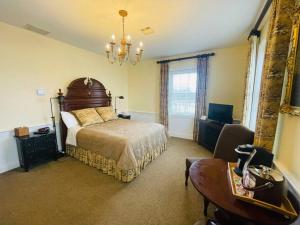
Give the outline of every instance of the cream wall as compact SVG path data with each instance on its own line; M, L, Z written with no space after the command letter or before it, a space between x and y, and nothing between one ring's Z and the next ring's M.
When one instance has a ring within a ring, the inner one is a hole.
M218 49L212 51L217 54L211 58L209 70L208 89L208 102L222 103L226 104L230 104L234 105L233 117L240 120L242 119L244 98L245 80L247 64L247 57L248 49L247 45L242 45L244 46L239 46L230 48Z
M160 68L156 61L157 60L145 60L140 63L134 66L130 65L128 68L128 87L129 85L128 93L130 101L129 102L128 107L130 111L157 113L159 110L159 102Z
M222 103L227 104L234 104L234 118L238 119L242 118L244 87L246 70L247 52L247 45L228 48L211 50L211 52L215 52L217 54L210 58L208 85L208 102ZM149 112L159 113L159 89L160 77L159 72L160 68L158 64L156 64L156 60L147 60L138 65L129 67L128 85L129 85L129 111Z
M106 88L112 92L112 95L125 95L125 100L120 108L119 106L120 111L126 111L128 98L128 71L127 67L109 64L105 57L96 54L55 40L35 33L0 22L0 126L0 173L19 166L16 144L13 135L12 128L23 125L29 127L33 130L51 123L50 116L50 107L49 98L55 96L59 88L62 88L65 94L67 85L76 78L89 76L102 82ZM36 96L36 88L43 88L46 92L46 96Z
M278 125L276 135L275 143L273 152L276 154L275 158L276 162L276 166L287 176L289 180L293 185L300 196L300 135L300 118L298 117L290 116L285 114L279 116Z
M111 91L113 95L125 95L125 101L123 107L126 111L128 95L127 68L123 66L109 64L105 58L101 56L43 36L15 27L0 22L0 75L1 79L0 86L0 100L1 104L0 113L0 131L10 130L17 126L23 125L28 126L33 126L48 123L50 122L50 113L49 98L55 95L60 87L65 90L70 81L77 78L87 76L95 78L102 82L107 89ZM37 96L35 92L37 88L44 88L46 91L46 95L41 97Z

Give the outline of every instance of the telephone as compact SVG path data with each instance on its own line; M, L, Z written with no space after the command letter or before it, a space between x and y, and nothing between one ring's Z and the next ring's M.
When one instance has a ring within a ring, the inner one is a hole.
M44 127L37 130L39 131L35 132L33 133L35 134L48 134L50 132L50 128L48 127Z

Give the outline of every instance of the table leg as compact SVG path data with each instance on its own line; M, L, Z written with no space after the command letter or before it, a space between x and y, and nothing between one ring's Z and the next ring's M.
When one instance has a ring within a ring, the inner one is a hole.
M205 217L207 217L207 213L209 202L209 200L207 198L203 197L204 199L204 211L203 212Z

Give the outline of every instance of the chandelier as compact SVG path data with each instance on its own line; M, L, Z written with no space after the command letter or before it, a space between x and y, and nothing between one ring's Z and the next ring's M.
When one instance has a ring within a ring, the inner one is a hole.
M122 18L122 37L119 44L116 43L116 38L114 34L112 35L111 40L110 42L106 44L106 54L109 62L113 64L117 61L122 65L125 62L129 60L133 65L137 64L141 60L144 49L143 48L143 43L141 42L140 41L139 46L136 50L135 56L135 60L133 62L130 58L131 48L132 47L131 38L128 34L125 39L125 35L124 20L128 13L126 10L119 10L119 14Z

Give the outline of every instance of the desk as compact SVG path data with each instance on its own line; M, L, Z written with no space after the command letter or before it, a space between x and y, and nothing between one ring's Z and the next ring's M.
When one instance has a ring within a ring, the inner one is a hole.
M227 174L227 162L220 159L203 159L193 163L190 169L190 178L192 183L199 193L201 194L218 208L218 209L215 213L216 220L223 225L237 225L241 224L242 225L250 224L261 225L287 225L292 223L294 221L286 219L280 215L273 212L242 201L235 198L232 194L230 185Z

